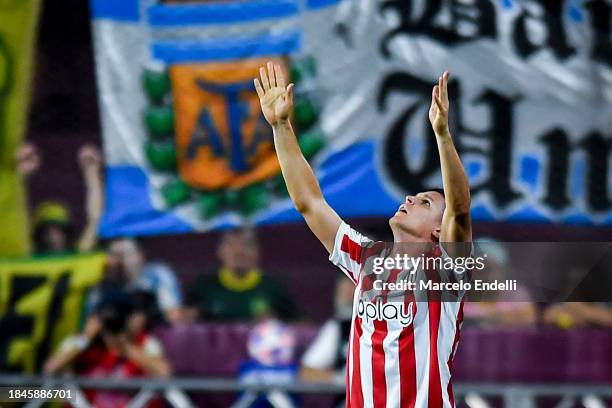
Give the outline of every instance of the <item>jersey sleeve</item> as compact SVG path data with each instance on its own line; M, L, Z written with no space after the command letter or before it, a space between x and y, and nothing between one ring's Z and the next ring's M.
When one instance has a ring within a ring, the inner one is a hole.
M342 222L336 234L334 248L328 259L336 266L338 266L356 285L359 279L359 275L361 268L362 256L365 244L372 242L371 240L352 228L344 222Z

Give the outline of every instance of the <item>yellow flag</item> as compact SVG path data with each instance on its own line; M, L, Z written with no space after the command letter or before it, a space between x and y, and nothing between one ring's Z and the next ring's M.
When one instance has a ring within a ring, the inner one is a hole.
M30 94L31 73L36 29L40 6L40 0L0 0L0 225L4 226L0 242L0 256L23 256L29 252L29 228L27 220L27 209L23 182L15 171L14 153L16 148L21 144L26 126L27 116Z
M0 335L0 371L16 371L30 373L39 372L43 361L66 335L76 333L79 329L85 302L89 291L103 276L105 257L101 252L81 255L20 260L0 261L0 327L3 331Z

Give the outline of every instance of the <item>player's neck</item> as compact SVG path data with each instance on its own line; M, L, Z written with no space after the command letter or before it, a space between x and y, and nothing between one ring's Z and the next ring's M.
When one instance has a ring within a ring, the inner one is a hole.
M386 256L391 257L402 256L406 255L410 257L417 257L430 252L432 246L432 242L426 242L422 241L398 242L394 242L391 252Z
M393 233L394 243L434 243L430 238L426 238L409 232L399 230L401 231L392 231Z

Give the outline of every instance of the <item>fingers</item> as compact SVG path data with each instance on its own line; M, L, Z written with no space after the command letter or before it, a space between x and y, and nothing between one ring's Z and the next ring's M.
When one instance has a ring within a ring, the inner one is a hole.
M287 97L291 102L293 99L293 93L294 85L295 84L291 83L287 86Z
M433 88L432 93L432 107L435 103L435 107L437 107L438 112L446 116L447 110L441 99L441 89L439 85L435 85ZM438 79L441 81L442 79L443 78Z
M293 91L294 85L295 84L291 83L286 87L286 91L283 95L282 98L285 103L288 107L292 107L293 105Z
M263 86L263 90L266 91L270 89L270 85L269 83L267 74L265 68L261 67L260 68L260 73L261 81Z
M445 117L447 112L441 100L438 96L434 96L434 100L438 109L439 113L441 113Z
M272 62L270 61L268 61L267 66L269 83L271 88L276 87L276 81L274 71L274 66Z
M438 83L434 87L432 93L432 106L434 102L438 109L443 115L447 115L448 109L448 80L450 75L450 71L445 71L438 79Z
M431 106L430 109L435 109L436 105L435 103L435 99L437 96L437 85L432 88Z
M443 101L448 101L448 80L450 75L450 71L445 71L441 77L440 76L440 80L442 84L440 88L441 89L440 96Z
M259 97L263 97L268 90L275 87L280 87L285 88L286 84L284 75L281 67L279 64L275 64L271 61L266 63L266 67L260 67L259 71L261 82L256 79L254 80L255 88Z
M258 79L256 78L255 77L254 82L255 88L259 98L263 98L265 94L265 93Z
M278 64L274 64L274 69L276 81L276 84L278 87L285 88L286 84L283 72L282 71L281 66Z

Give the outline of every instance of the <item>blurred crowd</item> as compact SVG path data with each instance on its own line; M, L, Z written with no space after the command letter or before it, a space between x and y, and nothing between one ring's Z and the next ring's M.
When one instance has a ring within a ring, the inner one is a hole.
M172 364L165 355L162 343L155 335L156 327L190 325L199 322L226 322L275 323L277 332L288 322L304 321L304 317L285 287L268 274L260 263L261 255L256 230L248 227L223 231L216 252L218 269L204 270L191 282L182 282L173 265L150 257L140 241L134 237L125 237L99 242L97 233L104 205L103 158L98 148L87 144L80 149L77 158L86 187L85 204L87 219L82 231L75 230L69 206L52 200L34 204L31 218L34 258L99 251L105 251L107 260L103 279L89 292L85 305L83 327L79 333L66 333L66 337L44 364L44 373L50 375L69 372L83 376L99 377L170 376L172 371ZM542 304L532 301L524 288L518 288L517 300L489 298L485 301L465 303L463 326L494 328L556 327L562 329L591 326L612 328L612 310L608 304L579 302ZM299 378L305 381L343 382L352 307L354 287L350 280L338 273L332 312L298 362L294 361ZM16 152L16 168L26 178L40 168L41 156L35 145L25 144ZM493 240L484 239L492 256L491 268L510 268L510 260L505 248ZM91 392L88 399L98 406L120 406L125 396L106 392ZM252 350L257 350L258 339L254 338ZM290 356L281 362L289 363Z

